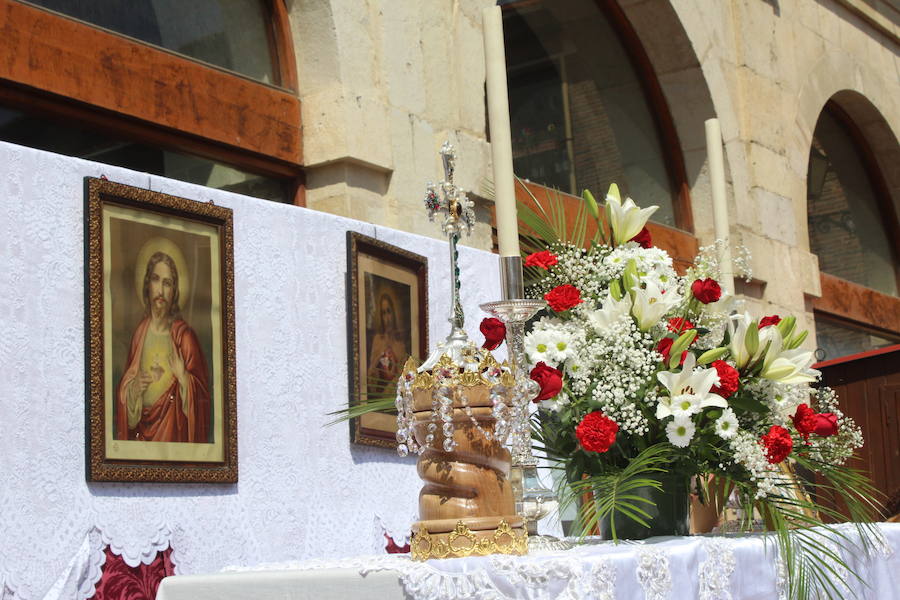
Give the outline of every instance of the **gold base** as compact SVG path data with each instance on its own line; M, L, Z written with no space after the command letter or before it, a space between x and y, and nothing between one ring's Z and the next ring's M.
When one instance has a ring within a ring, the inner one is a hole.
M527 533L522 527L512 528L504 518L495 529L471 531L462 520L457 521L455 528L451 532L430 534L421 521L414 530L411 542L411 556L413 560L422 561L434 558L454 558L495 554L525 555L528 551L528 540Z

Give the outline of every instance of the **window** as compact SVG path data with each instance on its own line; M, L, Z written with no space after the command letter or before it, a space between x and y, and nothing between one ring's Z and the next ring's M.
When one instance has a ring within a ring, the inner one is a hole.
M839 321L830 319L823 315L817 314L815 319L816 335L818 350L817 358L824 360L870 351L900 343L900 336L890 336L890 334L874 333L853 325L844 324Z
M514 164L516 175L577 196L585 187L602 196L611 182L615 182L642 205L659 205L653 221L690 230L690 217L681 190L685 188L683 162L665 102L636 35L615 2L588 0L504 2L504 23Z
M100 0L28 0L28 2L86 22L184 55L267 83L278 83L275 73L266 6L257 0L192 0L187 3L182 0Z
M818 255L820 271L875 289L886 294L897 296L897 280L893 253L885 228L886 217L862 158L862 153L848 130L851 125L842 121L837 108L829 108L822 113L817 123L813 138L808 171L808 220L811 251Z
M837 103L829 101L816 123L811 145L807 179L807 202L810 248L819 258L823 296L813 302L819 360L828 360L892 345L900 341L900 300L898 290L897 240L889 233L897 229L897 218L886 187L871 150L850 115Z
M302 203L301 139L300 104L295 92L273 86L297 87L284 0L205 0L187 3L170 0L138 0L126 3L109 0L37 0L30 2L0 0L0 29L17 33L13 36L0 36L0 140L2 140L273 200Z

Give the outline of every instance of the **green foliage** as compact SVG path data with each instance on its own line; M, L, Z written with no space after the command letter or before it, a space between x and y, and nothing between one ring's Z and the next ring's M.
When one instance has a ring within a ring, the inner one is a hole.
M372 387L385 390L382 394L373 395L364 402L352 402L338 410L326 414L336 417L325 426L334 425L373 412L396 414L396 379L390 380L372 377L367 380Z
M848 577L863 585L867 584L841 556L868 556L876 548L873 539L879 535L873 522L879 512L878 491L874 489L866 476L858 470L815 459L803 454L795 454L797 465L801 471L815 472L817 477L802 479L786 474L778 485L778 491L760 500L754 498L755 487L739 474L716 474L737 490L746 519L741 527L748 530L752 528L751 516L755 513L762 517L770 534L764 541L776 543L787 574L789 598L800 600L811 598L844 598L844 579ZM853 524L841 526L836 524L846 522L848 518Z
M650 514L644 509L654 505L652 501L635 494L641 488L652 487L658 490L662 489L661 483L652 474L668 472L671 459L671 445L663 443L647 447L620 469L613 469L603 474L588 476L582 479L581 474L590 470L567 472L568 483L560 492L560 512L575 504L579 504L575 524L575 533L581 537L588 535L596 528L602 519L609 519L613 541L618 539L615 524L616 516L623 515L649 528ZM591 494L593 501L581 501L584 494Z

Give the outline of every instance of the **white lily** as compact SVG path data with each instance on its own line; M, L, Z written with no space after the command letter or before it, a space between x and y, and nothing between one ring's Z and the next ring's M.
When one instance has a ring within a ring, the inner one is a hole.
M631 298L629 294L625 294L621 300L617 300L613 297L611 292L607 292L607 298L603 301L601 309L583 309L587 321L594 330L598 332L608 329L611 325L620 319L621 317L630 313L632 306Z
M631 312L635 318L641 331L649 331L667 313L681 302L682 298L674 289L663 290L656 281L647 279L643 288L639 285L633 286L634 300Z
M801 349L783 350L783 341L779 330L774 327L763 328L771 338L760 375L762 377L780 383L787 384L810 383L816 381L820 375L820 371L810 368L815 361L814 351Z
M617 245L625 243L640 232L649 218L660 207L654 206L642 209L636 206L632 199L627 197L623 204L616 184L611 184L606 199L606 210L612 231L613 242Z
M755 322L749 314L745 313L733 315L728 323L730 340L729 347L730 353L738 370L760 358L766 350L768 342L778 333L774 327L766 327L758 331L758 338L759 342L755 352L751 353L746 343L748 329Z
M694 370L696 359L690 351L685 358L682 370L678 373L664 371L657 374L658 381L667 388L670 395L658 398L656 417L662 419L672 415L677 416L699 411L708 407L717 407L726 408L728 405L726 400L717 394L710 392L711 387L719 383L718 372L712 368Z

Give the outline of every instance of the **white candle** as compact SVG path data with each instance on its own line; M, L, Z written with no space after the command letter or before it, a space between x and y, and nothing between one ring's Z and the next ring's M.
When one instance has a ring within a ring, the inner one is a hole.
M504 44L501 10L498 6L483 9L483 30L485 53L487 99L491 141L496 219L500 256L520 256L511 140Z
M724 242L718 255L721 273L721 279L720 283L725 291L730 295L734 295L733 268L732 264L728 212L726 197L725 179L721 132L718 119L713 118L705 121L705 128L711 184L714 225L716 238Z

